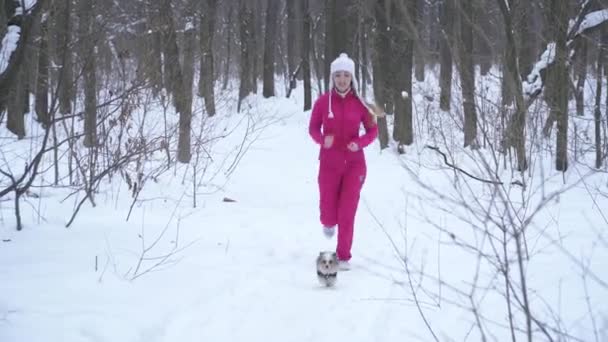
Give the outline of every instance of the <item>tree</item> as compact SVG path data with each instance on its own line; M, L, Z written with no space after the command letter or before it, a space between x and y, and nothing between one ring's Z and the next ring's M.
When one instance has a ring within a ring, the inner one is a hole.
M440 108L445 111L449 111L451 103L452 71L453 62L452 59L452 48L454 41L453 33L454 31L454 0L444 0L441 4L440 20L441 24L440 47L440 59L441 63L440 70L440 86L441 90L440 97Z
M215 35L217 3L217 0L206 0L200 2L200 49L201 53L200 64L200 74L198 88L198 95L204 98L206 112L210 116L216 115L214 87L215 83L213 43Z
M472 53L473 49L473 17L472 19L473 7L472 0L465 0L460 2L460 38L459 43L460 69L460 75L462 91L464 116L464 147L478 148L477 137L477 116L475 102L475 72Z
M309 5L309 0L302 0L301 4L302 8L303 24L303 33L302 56L303 56L302 63L304 86L304 110L310 110L312 106L311 81L311 66L310 62L311 50L311 21Z
M268 0L267 6L265 38L264 43L263 68L263 96L266 98L274 96L275 92L274 86L275 62L275 53L277 30L277 18L280 4L280 0Z

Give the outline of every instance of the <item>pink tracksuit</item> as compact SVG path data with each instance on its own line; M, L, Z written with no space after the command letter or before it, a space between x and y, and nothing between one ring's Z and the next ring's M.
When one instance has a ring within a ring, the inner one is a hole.
M357 210L361 190L364 183L367 171L365 156L363 149L374 141L378 133L377 125L362 102L351 90L343 97L334 90L322 95L316 102L312 110L309 126L309 133L315 142L320 144L318 181L320 197L320 221L325 226L331 226L338 225L338 238L336 252L339 260L350 260L355 215ZM326 149L323 145L325 135L334 135L334 140L332 146ZM350 151L346 146L351 142L355 142L360 148L355 152ZM359 136L361 123L365 129L365 135Z

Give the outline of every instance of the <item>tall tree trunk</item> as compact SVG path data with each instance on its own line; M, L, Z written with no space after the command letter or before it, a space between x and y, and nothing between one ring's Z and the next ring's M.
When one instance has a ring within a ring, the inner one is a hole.
M225 31L226 38L226 59L224 63L224 77L222 87L223 90L226 90L228 85L228 81L230 77L231 52L233 35L232 24L232 20L234 9L234 5L232 2L228 5L229 7L224 33Z
M477 136L477 118L474 95L475 95L475 72L472 55L473 47L473 39L472 20L471 15L473 12L472 0L468 0L461 2L460 14L461 16L460 25L460 42L459 46L460 64L460 74L462 89L464 116L464 147L478 148L478 144L476 140Z
M80 56L82 59L84 83L85 106L84 119L84 136L83 145L90 148L97 146L97 110L96 81L95 68L96 70L95 51L96 39L95 30L92 28L93 22L95 2L91 0L81 0L79 4L79 18L80 52Z
M162 27L157 23L161 22L160 11L157 2L159 0L147 0L145 4L146 18L147 19L146 26L145 45L147 49L147 52L142 60L142 67L144 71L145 78L150 82L153 94L156 98L163 87L164 81L163 82L162 45Z
M294 72L299 64L298 53L298 44L300 40L298 38L298 28L299 24L297 12L297 7L299 4L302 8L302 16L306 16L306 13L303 9L308 6L306 5L307 0L303 0L299 2L293 1L286 1L287 21L287 49L288 73L290 74ZM305 41L307 36L303 36ZM305 56L303 51L301 56Z
M508 84L513 85L513 93L516 104L516 113L510 121L506 133L508 136L505 143L506 147L515 147L518 165L517 167L520 172L526 170L528 166L525 147L525 134L526 114L527 110L524 101L521 75L517 61L517 52L516 39L514 35L513 18L513 12L509 8L505 0L497 0L503 17L506 40L505 64L504 68L503 77L507 79Z
M367 86L369 82L369 74L368 69L369 67L367 46L368 42L368 31L366 22L364 19L365 13L364 1L360 1L360 36L361 58L361 86L362 90L361 93L364 99L367 97Z
M173 96L173 103L176 110L179 114L179 121L177 161L181 163L189 163L191 156L191 119L192 109L187 100L192 96L192 87L186 87L186 83L180 63L180 55L178 45L171 4L171 0L162 0L161 7L161 13L163 30L164 52L164 62L166 73L166 85Z
M253 15L248 0L239 0L239 11L240 49L240 76L239 99L237 107L237 111L240 111L242 100L252 91L254 79L252 79L252 62L251 53L255 53L251 49L252 32L251 30Z
M60 48L57 50L61 76L60 77L62 81L59 90L59 111L63 114L69 114L71 111L71 103L74 96L74 80L72 68L73 64L73 60L71 48L71 26L72 20L70 20L71 16L71 1L58 1L57 4L58 15L55 22Z
M568 2L561 0L552 0L554 11L556 42L555 82L554 105L551 109L552 114L555 118L557 123L556 150L556 170L561 171L566 171L568 167L568 155L567 151L568 141L568 87L569 83L567 62L568 58L568 51L566 45L568 25Z
M596 94L594 110L595 141L596 158L595 159L595 166L598 170L602 167L603 161L602 136L601 127L601 104L602 86L604 75L603 69L605 68L604 57L604 48L606 47L604 44L608 37L608 31L605 27L599 35L599 44L597 63L596 86Z
M35 109L38 121L46 128L48 128L50 124L49 110L48 106L49 86L49 51L48 47L49 33L49 22L48 15L43 15L41 21L38 48L38 66L35 96ZM46 3L43 11L48 12L48 3Z
M588 42L586 37L581 37L579 42L580 46L580 54L576 57L575 64L575 68L577 77L577 81L575 89L575 95L577 114L579 116L584 116L584 87L586 79L587 71L587 50Z
M16 81L9 90L7 110L7 129L11 132L16 135L18 139L23 139L26 134L25 130L24 113L22 103L23 105L23 97L26 96L24 80L26 70L26 66L22 62L18 67Z
M198 94L204 98L205 107L206 111L209 116L214 116L216 112L214 91L215 79L214 65L213 42L215 34L217 4L217 0L206 0L201 2L200 17L201 24L200 29L200 45L201 49L200 70L200 74L198 88Z
M323 78L324 80L324 87L325 91L329 91L329 80L331 76L330 73L330 65L332 60L337 57L334 51L334 30L335 26L332 21L334 17L335 5L335 0L325 0L325 8L323 12L324 21L325 25L325 35L324 54L325 58L323 59L324 63L324 70L325 70Z
M195 20L194 15L187 17L186 27L184 34L183 63L182 70L184 86L183 84L184 110L191 118L193 97L194 92L193 87L194 83L195 63L195 51L196 39ZM192 0L191 7L193 8L196 6ZM213 74L211 74L211 78L213 79ZM189 127L190 123L188 123Z
M274 82L275 68L274 69L275 61L275 52L277 32L277 18L280 4L280 0L268 0L266 16L266 25L264 45L263 64L263 97L268 98L275 95L275 86Z
M332 0L333 8L331 11L331 22L333 38L332 53L329 57L329 62L338 57L340 53L346 52L352 59L355 55L355 49L356 25L358 18L355 3L351 0Z
M441 21L440 52L441 65L440 74L440 85L441 89L440 98L440 108L445 111L450 111L452 79L452 72L453 62L452 55L454 43L454 39L453 35L454 29L454 0L444 0L441 6L440 23Z
M391 21L396 24L391 29L393 47L389 50L393 53L392 65L393 71L396 76L396 83L391 92L395 106L395 119L393 135L394 140L398 142L399 146L399 152L404 153L405 145L409 145L413 143L412 93L412 73L416 34L412 29L416 27L414 22L417 18L416 3L417 0L405 0L396 4L392 11Z
M469 0L472 4L472 11L464 14L466 15L462 18L466 20L472 20L469 23L472 30L472 37L475 37L473 49L474 54L478 55L478 61L480 68L480 75L484 76L487 75L492 65L493 58L491 41L493 38L493 27L488 14L488 7L487 0ZM473 60L473 65L475 65L477 61Z
M5 0L0 0L0 37L4 37L7 31L7 27L8 17L6 10ZM1 40L0 43L1 45Z
M417 38L415 41L415 56L414 60L415 64L415 77L418 82L423 82L425 78L425 65L429 49L428 42L428 28L425 24L425 19L427 15L426 11L428 11L428 6L425 6L426 0L416 0L417 11L419 15L415 17L417 32Z
M514 6L512 18L514 22L514 26L519 54L519 66L522 79L528 76L531 71L536 58L536 33L533 29L533 22L534 6L533 1L527 0L513 0Z
M374 4L375 27L374 42L374 51L372 57L374 75L373 80L374 97L377 105L381 106L386 113L394 113L394 109L392 105L392 99L390 99L390 79L391 81L389 63L391 51L388 22L389 9L385 0L376 0ZM378 121L380 148L383 149L388 147L389 137L388 126L386 117L379 117Z
M311 53L310 49L311 43L311 17L309 7L309 0L302 0L301 4L302 8L301 14L303 18L303 36L302 49L303 63L302 67L303 69L304 91L304 111L311 109L312 105L311 75L311 68L310 59Z

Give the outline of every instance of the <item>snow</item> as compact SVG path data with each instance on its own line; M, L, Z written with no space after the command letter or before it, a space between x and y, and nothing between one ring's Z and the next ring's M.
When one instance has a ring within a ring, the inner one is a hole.
M96 194L96 208L86 203L69 230L64 227L78 199L68 196L71 190L36 188L39 198L28 198L23 206L24 231L14 231L13 201L0 200L0 341L74 341L151 342L174 341L433 341L420 311L441 341L481 340L467 305L472 281L479 282L478 293L472 294L487 320L487 328L498 341L509 341L503 297L484 285L501 286L488 265L478 265L478 255L454 243L454 238L480 248L491 248L473 226L488 218L471 215L453 202L460 198L474 208L476 203L496 203L488 189L447 169L435 151L423 147L436 142L430 134L419 134L409 153L400 156L373 143L366 150L368 173L357 215L352 270L339 273L336 288L324 288L317 283L313 260L320 250L333 250L335 241L324 238L318 218L317 169L318 148L308 136L307 125L310 112L302 112L303 97L300 83L290 99L252 96L248 113L235 114L231 105L223 104L212 132L234 132L213 147L217 176L204 178L194 209L189 168L181 165L144 186L139 202L127 222L132 197L118 177ZM605 183L605 176L597 173L567 192L549 200L526 230L531 258L526 271L531 301L537 317L552 322L554 312L561 315L560 325L583 340L593 340L593 330L581 282L581 268L562 249L585 261L585 266L605 280L608 253L598 236L608 240L605 223L596 208L608 208L608 199L593 190ZM534 180L525 192L515 185L507 190L516 207L527 197L531 211L549 194L576 182L575 171L565 176L552 170L551 159L534 161ZM608 290L587 278L587 285L599 333L608 338ZM9 144L3 129L2 146L11 169L18 170L29 153L32 140ZM436 80L430 80L413 88L414 108L421 107L425 98L418 93L436 90ZM467 151L456 149L455 162L473 172L480 170ZM507 183L519 175L497 169L497 173ZM167 262L147 273L164 255L173 253ZM247 153L239 159L232 153L242 145ZM456 129L444 128L447 139L454 139ZM409 278L403 263L405 255L414 277ZM134 280L135 270L145 249L145 258ZM149 120L146 129L153 130L160 120ZM439 126L446 123L429 117L428 123ZM415 111L417 127L425 114ZM41 133L30 123L33 137ZM489 88L488 93L500 94L499 88ZM231 164L236 158L240 161L234 169ZM592 205L588 190L598 205ZM45 181L53 177L51 167Z
M11 56L17 47L20 35L20 27L15 25L9 25L6 33L2 40L2 43L0 47L0 74L4 73L7 67Z
M602 9L604 10L593 11L595 12L588 13L582 21L578 29L577 34L584 32L586 30L601 24L608 19L608 9Z
M556 46L555 42L549 42L545 50L542 54L538 62L534 66L532 70L528 76L526 81L523 82L523 86L524 94L529 96L540 90L543 86L543 81L541 77L541 71L545 70L555 60L556 50Z

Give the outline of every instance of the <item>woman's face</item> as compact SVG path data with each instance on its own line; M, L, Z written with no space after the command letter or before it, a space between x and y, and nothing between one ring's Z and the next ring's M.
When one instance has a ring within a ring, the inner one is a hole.
M345 92L350 87L352 79L352 75L349 72L345 71L338 71L334 73L334 83L337 89L341 92Z

